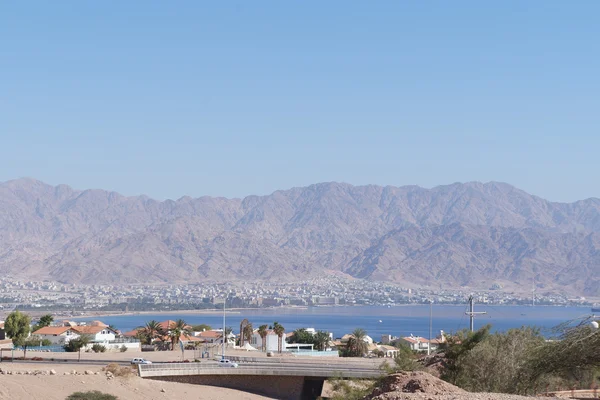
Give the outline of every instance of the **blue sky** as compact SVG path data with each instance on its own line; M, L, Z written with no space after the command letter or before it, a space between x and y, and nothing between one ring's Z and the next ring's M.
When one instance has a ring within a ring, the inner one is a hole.
M600 1L477 1L369 2L331 1L281 2L128 1L0 2L0 181L29 176L52 184L65 183L79 189L101 188L131 195L143 193L159 199L206 195L237 197L325 181L398 185L415 184L427 187L461 181L504 181L551 200L566 201L600 196L599 160L600 26Z

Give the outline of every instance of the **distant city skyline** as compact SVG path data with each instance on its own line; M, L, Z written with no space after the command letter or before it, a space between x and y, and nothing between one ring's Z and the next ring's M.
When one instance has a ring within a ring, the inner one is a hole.
M559 1L483 3L474 1L417 3L382 1L375 4L345 1L289 3L270 1L261 3L131 2L3 2L0 9L0 77L0 182L27 176L55 185L63 183L77 189L99 188L127 195L144 194L159 200L204 196L243 197L322 182L432 187L460 182L505 182L547 200L567 202L600 196L598 114L600 55L595 50L600 32L597 20L600 4L591 0L569 3Z

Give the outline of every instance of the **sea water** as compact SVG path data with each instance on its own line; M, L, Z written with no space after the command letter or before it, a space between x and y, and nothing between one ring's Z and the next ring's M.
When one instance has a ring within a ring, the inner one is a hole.
M430 305L387 306L348 306L326 307L249 309L226 310L226 326L231 327L237 334L242 319L248 319L256 329L263 324L272 325L275 320L284 326L287 332L300 328L313 328L333 333L335 339L358 328L366 329L368 335L377 341L381 340L381 335L406 336L412 335L425 337L429 337ZM486 311L485 315L478 315L475 320L475 329L491 323L492 331L500 331L527 326L540 328L544 336L552 336L553 328L566 322L576 323L591 315L591 309L582 307L535 306L496 306L476 305L476 311ZM207 324L214 328L221 328L223 319L222 312L217 311L209 313L189 312L167 313L149 313L76 319L80 321L100 320L125 332L144 325L151 320L161 321L183 319L189 325ZM434 305L432 309L432 332L435 337L441 330L450 333L469 327L469 318L465 314L466 306Z

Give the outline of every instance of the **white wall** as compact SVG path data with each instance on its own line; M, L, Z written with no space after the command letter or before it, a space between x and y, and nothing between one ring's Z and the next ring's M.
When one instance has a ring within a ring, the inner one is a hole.
M113 332L108 329L106 329L94 335L94 339L92 339L96 342L100 342L111 341L115 340L115 336L114 332Z
M266 336L265 341L266 351L277 352L278 350L278 336L274 334L270 334ZM251 341L250 342L251 345L259 350L262 350L262 339L258 333L254 333ZM282 338L282 351L286 351L286 339L285 334Z
M66 334L66 332L60 335L54 336L56 335L34 335L37 336L42 340L46 339L51 341L53 344L62 345L63 345L69 342L70 340L75 339L79 337L79 335L74 332L70 331L69 335Z

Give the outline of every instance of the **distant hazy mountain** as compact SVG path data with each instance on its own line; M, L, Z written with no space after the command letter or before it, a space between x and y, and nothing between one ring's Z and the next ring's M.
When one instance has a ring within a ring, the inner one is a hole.
M336 272L359 278L401 282L410 285L486 288L495 283L510 287L530 288L535 280L538 290L563 288L570 293L600 296L600 199L590 199L568 204L549 202L503 183L464 183L425 189L415 186L401 187L359 186L337 183L325 183L279 191L267 196L249 196L242 200L204 197L193 199L188 197L160 202L144 196L130 197L100 190L76 191L65 185L51 186L32 179L20 179L0 184L0 273L16 277L90 283L187 282L218 281L228 279L296 280Z

